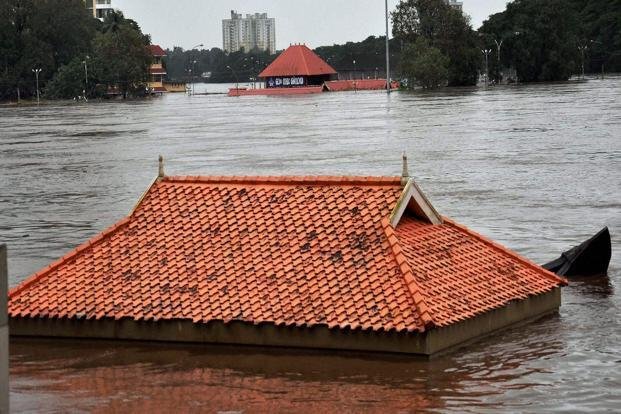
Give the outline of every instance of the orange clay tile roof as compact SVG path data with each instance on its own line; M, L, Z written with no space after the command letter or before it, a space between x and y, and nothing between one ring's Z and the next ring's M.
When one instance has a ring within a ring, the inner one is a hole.
M149 49L153 57L162 57L166 56L166 52L158 45L149 45Z
M337 73L334 69L314 52L305 45L292 45L284 51L266 68L258 76L262 78L284 76L305 76L328 75Z
M399 178L341 177L167 177L151 186L131 215L11 290L8 310L11 317L157 320L186 319L199 323L241 321L254 324L269 323L290 326L322 326L379 331L421 331L434 326L444 326L502 306L511 301L543 293L563 284L564 280L447 219L442 225L431 225L406 213L394 229L388 219L402 191Z

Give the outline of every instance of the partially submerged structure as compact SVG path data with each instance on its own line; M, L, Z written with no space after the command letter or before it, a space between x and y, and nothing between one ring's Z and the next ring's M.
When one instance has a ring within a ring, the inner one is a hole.
M258 76L266 81L266 88L288 88L304 86L322 86L324 82L334 79L338 72L305 45L292 45L284 51L265 69Z
M166 80L167 72L163 63L163 58L166 57L166 52L158 45L149 45L149 49L153 59L148 71L148 80L147 85L151 94L160 94L168 92L186 92L186 84L182 82L170 82Z
M564 280L512 252L439 214L404 168L403 177L166 177L160 162L160 173L129 216L12 289L8 298L11 335L126 339L277 346L406 353L428 355L443 351L496 330L557 311Z
M260 95L291 95L320 93L326 91L369 90L386 89L386 79L367 79L339 81L337 71L305 45L301 44L292 45L284 51L266 68L258 75L265 83L265 88L251 89L237 87L229 89L229 96ZM397 88L399 84L391 84L391 88Z

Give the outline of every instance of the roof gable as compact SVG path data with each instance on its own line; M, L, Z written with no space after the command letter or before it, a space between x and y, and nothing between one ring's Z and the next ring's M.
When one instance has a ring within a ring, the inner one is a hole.
M284 51L265 69L258 75L262 78L284 76L310 76L336 74L337 72L327 63L305 45L292 45Z
M426 221L434 225L442 224L443 220L441 215L435 209L420 188L411 177L409 178L400 197L393 210L390 217L390 223L394 228L398 225L404 213L408 210L414 216L424 221Z

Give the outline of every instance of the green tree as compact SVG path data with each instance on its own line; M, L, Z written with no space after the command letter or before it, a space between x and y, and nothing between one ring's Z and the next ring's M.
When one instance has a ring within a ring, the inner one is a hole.
M448 69L448 86L476 85L481 60L477 35L472 29L468 18L460 11L450 6L442 0L402 0L392 14L393 24L393 34L396 38L405 43L415 43L419 37L425 39L431 47L439 49L449 60Z
M586 59L586 71L599 72L603 70L614 72L621 72L621 0L568 0L569 4L577 13L580 24L580 30L579 34L581 45L587 46Z
M85 85L85 74L83 62L80 58L75 58L66 65L61 66L51 81L47 84L46 93L47 98L58 99L72 98L84 95Z
M105 85L109 88L117 88L125 99L129 93L139 95L144 92L147 79L148 69L152 59L148 46L150 42L149 36L143 34L137 24L132 20L124 18L121 12L116 11L107 15L103 23L103 32L99 33L93 41L92 67L94 76L100 84Z
M515 67L519 80L524 82L553 81L567 80L579 67L580 24L576 11L564 0L517 0L508 4L505 12L494 14L485 21L480 29L487 47L498 53L493 39L503 42L500 59L502 67Z
M424 37L419 37L414 44L407 44L402 52L401 57L400 69L402 76L408 79L408 87L413 88L415 84L427 89L436 88L447 84L449 73L448 69L449 63L449 59L438 49L429 45L428 41Z
M40 86L43 90L47 82L61 65L68 63L75 55L86 55L89 51L91 41L95 34L99 22L87 13L82 0L0 0L0 63L3 67L0 71L0 99L10 99L19 96L26 97L35 95L35 85L32 68L41 68Z

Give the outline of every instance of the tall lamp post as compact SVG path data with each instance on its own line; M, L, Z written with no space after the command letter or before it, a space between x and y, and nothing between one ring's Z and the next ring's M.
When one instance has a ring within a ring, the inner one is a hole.
M85 100L87 99L88 85L88 74L87 63L87 59L89 59L89 58L88 54L82 62L84 66L85 74L85 83L84 96Z
M386 37L386 48L385 46L386 52L386 86L387 92L389 95L391 91L390 84L390 67L389 44L389 23L388 0L385 0L385 15Z
M485 78L485 84L487 87L488 83L489 73L488 59L490 52L491 54L491 49L483 49L482 52L485 56L485 73L486 71Z
M584 79L585 73L584 60L584 56L585 52L588 48L589 47L585 44L586 45L579 45L578 48L580 50L581 54L581 78Z
M195 67L194 67L197 62L195 58L193 58L192 61L192 83L191 94L194 95L195 91L194 86L196 74L195 76ZM194 46L191 48L192 51L200 47L202 47L205 45L203 44L199 44Z
M36 81L36 87L37 105L41 104L40 103L40 99L39 84L39 75L42 70L41 68L34 68L36 69L32 69L32 71L35 75Z
M195 82L196 76L195 65L197 62L198 61L194 60L192 62L192 95L196 94L195 93Z
M501 39L499 43L495 38L494 41L497 47L497 60L500 66L500 57L501 47L504 41L504 39Z
M356 61L354 58L353 63L354 69L353 78L355 81L357 69L356 68Z
M227 68L231 70L236 80L236 95L239 96L239 80L235 71L231 66L227 65Z

